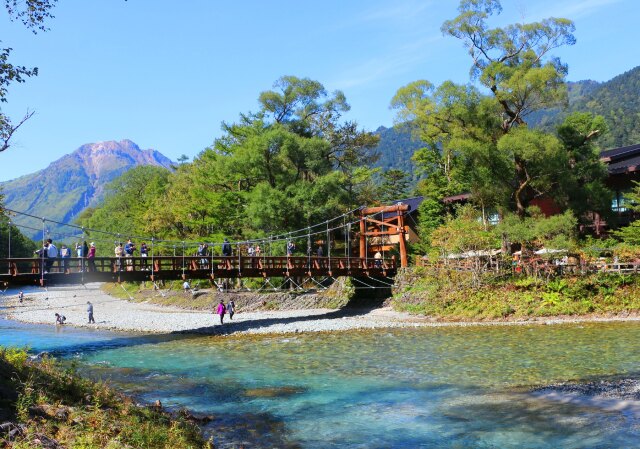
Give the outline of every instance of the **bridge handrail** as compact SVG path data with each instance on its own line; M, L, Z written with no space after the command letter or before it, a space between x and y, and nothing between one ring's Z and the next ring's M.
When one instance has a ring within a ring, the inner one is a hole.
M140 271L160 272L165 271L183 271L184 273L197 271L226 272L233 271L239 274L246 270L281 270L286 274L289 270L332 273L337 270L354 270L358 271L374 269L387 270L396 268L396 258L386 259L363 258L357 257L324 257L299 255L287 256L250 256L246 255L234 256L210 255L206 256L188 255L162 255L153 257L129 256L118 258L114 256L94 257L90 266L90 259L85 257L51 258L24 257L18 258L0 258L0 273L19 274L43 274L42 271L49 271L53 273L88 271L107 272Z

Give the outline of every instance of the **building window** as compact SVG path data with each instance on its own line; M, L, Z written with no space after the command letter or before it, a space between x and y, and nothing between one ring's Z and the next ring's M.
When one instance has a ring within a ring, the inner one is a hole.
M622 193L618 191L616 191L612 200L612 211L617 213L621 213L625 212L629 209L626 207L627 201L624 197L624 193Z

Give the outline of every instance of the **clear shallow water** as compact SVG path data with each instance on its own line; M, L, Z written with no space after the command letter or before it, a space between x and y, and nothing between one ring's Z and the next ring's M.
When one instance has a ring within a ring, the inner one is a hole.
M83 361L84 371L96 377L106 379L146 401L161 400L165 406L186 407L215 418L205 431L212 433L219 447L246 442L246 447L329 448L450 448L635 447L640 439L640 417L629 411L613 412L583 405L563 404L527 394L532 386L567 380L588 380L615 376L638 377L640 325L632 323L579 325L442 328L298 335L285 337L148 337L65 330L62 340L51 328L35 326L7 331L7 323L0 322L0 345L17 339L19 345L36 334L38 344L29 344L39 350L54 350Z

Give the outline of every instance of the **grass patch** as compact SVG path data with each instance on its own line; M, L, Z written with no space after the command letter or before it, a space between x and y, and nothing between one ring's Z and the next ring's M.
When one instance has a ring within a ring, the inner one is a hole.
M640 311L640 277L616 274L600 274L547 280L529 277L485 279L482 287L473 288L470 273L450 271L431 271L421 266L420 271L410 269L397 279L399 286L396 290L392 302L393 307L398 310L450 320L518 319L531 317L576 316L592 314L615 315Z
M24 350L0 348L0 390L1 394L0 411L3 421L10 419L13 423L0 433L1 446L16 449L39 447L68 447L88 449L109 448L208 448L212 446L204 440L199 429L186 412L173 416L157 407L142 407L135 405L131 399L117 392L104 383L95 383L77 375L73 365L65 368L52 358L46 358L37 362L29 361Z

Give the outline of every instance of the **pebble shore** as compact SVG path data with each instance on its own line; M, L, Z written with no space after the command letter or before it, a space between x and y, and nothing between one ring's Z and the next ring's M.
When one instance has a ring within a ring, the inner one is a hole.
M286 334L290 333L340 331L358 329L431 327L454 326L554 324L588 322L639 321L639 317L599 317L542 319L522 321L442 322L426 317L421 317L395 311L388 307L364 310L340 309L308 309L281 311L238 311L232 321L226 314L224 324L220 325L218 316L210 312L196 311L119 299L102 292L100 282L79 286L58 286L25 294L25 302L19 303L17 295L5 295L1 301L0 312L8 318L21 322L43 324L55 324L55 312L67 317L66 325L71 326L133 332L156 333L233 334ZM94 307L95 324L88 324L87 301L91 301Z
M256 311L248 312L238 311L232 321L226 314L224 324L220 326L219 317L211 312L195 311L146 303L134 302L115 298L103 292L99 282L82 286L59 286L33 293L26 294L23 303L19 303L17 295L7 295L3 302L3 312L7 318L22 322L44 324L55 324L55 312L65 316L67 326L151 333L169 333L173 332L205 334L245 334L314 332L391 327L412 327L428 324L417 320L407 314L398 313L386 308L363 311L345 311L329 309L310 309L283 311ZM95 324L88 324L87 301L91 301L94 307Z

